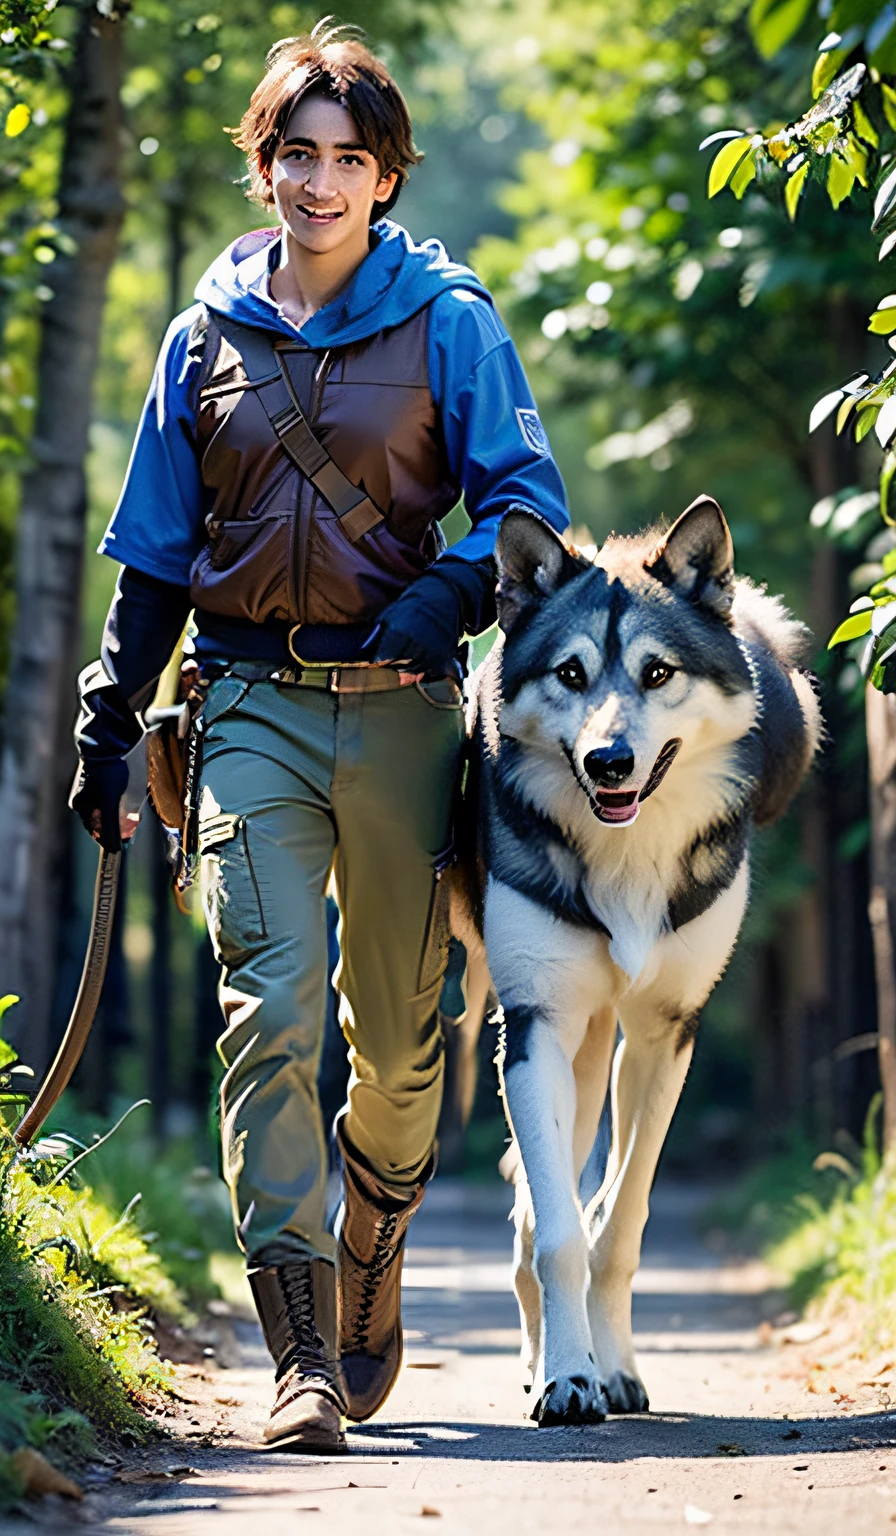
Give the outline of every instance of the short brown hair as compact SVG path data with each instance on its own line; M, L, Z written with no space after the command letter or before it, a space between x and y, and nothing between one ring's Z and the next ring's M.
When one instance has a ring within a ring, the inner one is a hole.
M393 207L408 176L408 167L419 163L424 156L415 150L407 105L385 65L356 37L321 22L310 35L280 40L270 49L266 61L266 73L252 94L250 104L233 136L236 146L246 152L250 175L249 198L268 206L273 203L270 173L273 159L293 109L307 95L318 92L344 105L351 114L364 147L376 160L382 176L396 170L399 176L389 198L375 204L371 219L380 218Z

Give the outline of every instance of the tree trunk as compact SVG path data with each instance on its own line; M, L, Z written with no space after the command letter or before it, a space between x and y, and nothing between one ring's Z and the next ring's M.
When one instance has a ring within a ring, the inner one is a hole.
M58 257L50 272L53 297L44 306L40 336L33 466L23 481L18 528L16 615L0 767L0 929L4 936L3 987L23 997L15 1029L29 1062L40 1071L49 1054L48 1023L54 983L61 823L75 760L71 741L86 507L85 461L104 298L124 211L120 167L121 150L122 6L115 17L101 16L91 3L83 5L69 80L70 98L59 184L59 223L77 244L73 255Z
M896 951L896 695L881 693L869 685L866 692L866 721L870 779L871 840L871 882L869 914L873 938L877 987L879 1065L884 1098L883 1135L885 1151L896 1147L896 983L894 979L894 955Z

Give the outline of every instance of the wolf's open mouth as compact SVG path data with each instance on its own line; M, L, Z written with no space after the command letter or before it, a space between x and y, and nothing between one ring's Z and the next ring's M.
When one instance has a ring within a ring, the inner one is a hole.
M624 791L600 790L588 784L580 773L572 752L565 748L569 761L579 785L587 795L596 819L607 825L620 826L630 826L637 818L642 802L657 789L682 745L682 738L671 738L662 748L644 785L640 790Z

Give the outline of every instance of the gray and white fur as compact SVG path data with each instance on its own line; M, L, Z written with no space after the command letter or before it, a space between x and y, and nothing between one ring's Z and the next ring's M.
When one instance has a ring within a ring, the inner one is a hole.
M460 879L466 911L454 921L472 954L470 986L484 998L488 980L474 934L483 935L488 972L503 1010L502 1089L514 1139L509 1159L516 1185L515 1283L537 1420L541 1425L587 1421L648 1407L631 1344L631 1291L655 1168L690 1062L699 1014L730 958L747 903L751 833L782 815L806 773L820 738L820 714L811 681L798 667L807 633L775 598L734 575L731 536L718 504L701 496L667 532L609 540L591 561L568 549L543 521L520 509L506 515L497 544L501 638L474 679L470 792L477 832ZM612 1077L613 1144L602 1186L583 1209L577 1192Z

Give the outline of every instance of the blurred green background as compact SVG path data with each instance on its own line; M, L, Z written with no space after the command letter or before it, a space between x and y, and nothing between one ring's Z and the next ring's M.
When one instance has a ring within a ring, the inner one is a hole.
M859 366L873 371L889 353L865 328L883 281L867 233L867 203L833 212L818 188L810 188L795 224L786 219L779 185L759 179L738 204L728 191L708 201L701 139L724 126L768 127L802 111L813 27L770 63L756 52L742 0L672 4L665 0L573 0L372 6L360 0L338 18L361 24L398 74L425 155L394 215L418 238L437 235L457 259L471 262L488 283L522 354L569 492L574 535L582 543L674 516L702 490L718 498L731 521L740 570L779 593L814 631L829 739L811 784L784 826L758 839L751 910L735 961L711 1001L665 1158L681 1168L736 1165L777 1144L796 1124L814 1138L860 1127L878 1076L874 1052L847 1043L876 1028L873 965L867 920L868 832L861 679L849 653L826 655L823 648L866 564L892 543L863 490L875 483L874 453L806 430L812 402ZM232 3L213 11L183 0L140 0L118 12L123 33L123 227L106 294L90 443L79 662L93 658L117 568L93 553L114 505L160 338L208 263L238 233L265 221L243 198L241 161L222 128L237 123L273 40L305 30L319 18L303 5ZM199 922L175 912L168 890L159 829L148 816L128 862L125 916L96 1030L74 1085L80 1111L104 1115L148 1092L155 1145L185 1137L199 1163L214 1164L214 1039L218 1028L214 966ZM72 48L85 6L3 6L8 69L0 85L31 108L27 128L0 141L2 372L0 376L0 657L8 663L13 612L12 571L22 474L29 462L40 316L53 297L54 264L68 255L55 217ZM58 1038L71 1006L83 953L95 850L70 816L60 814L59 920L46 960L56 979L45 1044ZM463 1161L472 1175L492 1167L504 1137L493 1068L494 1033L483 1032L480 1083Z

